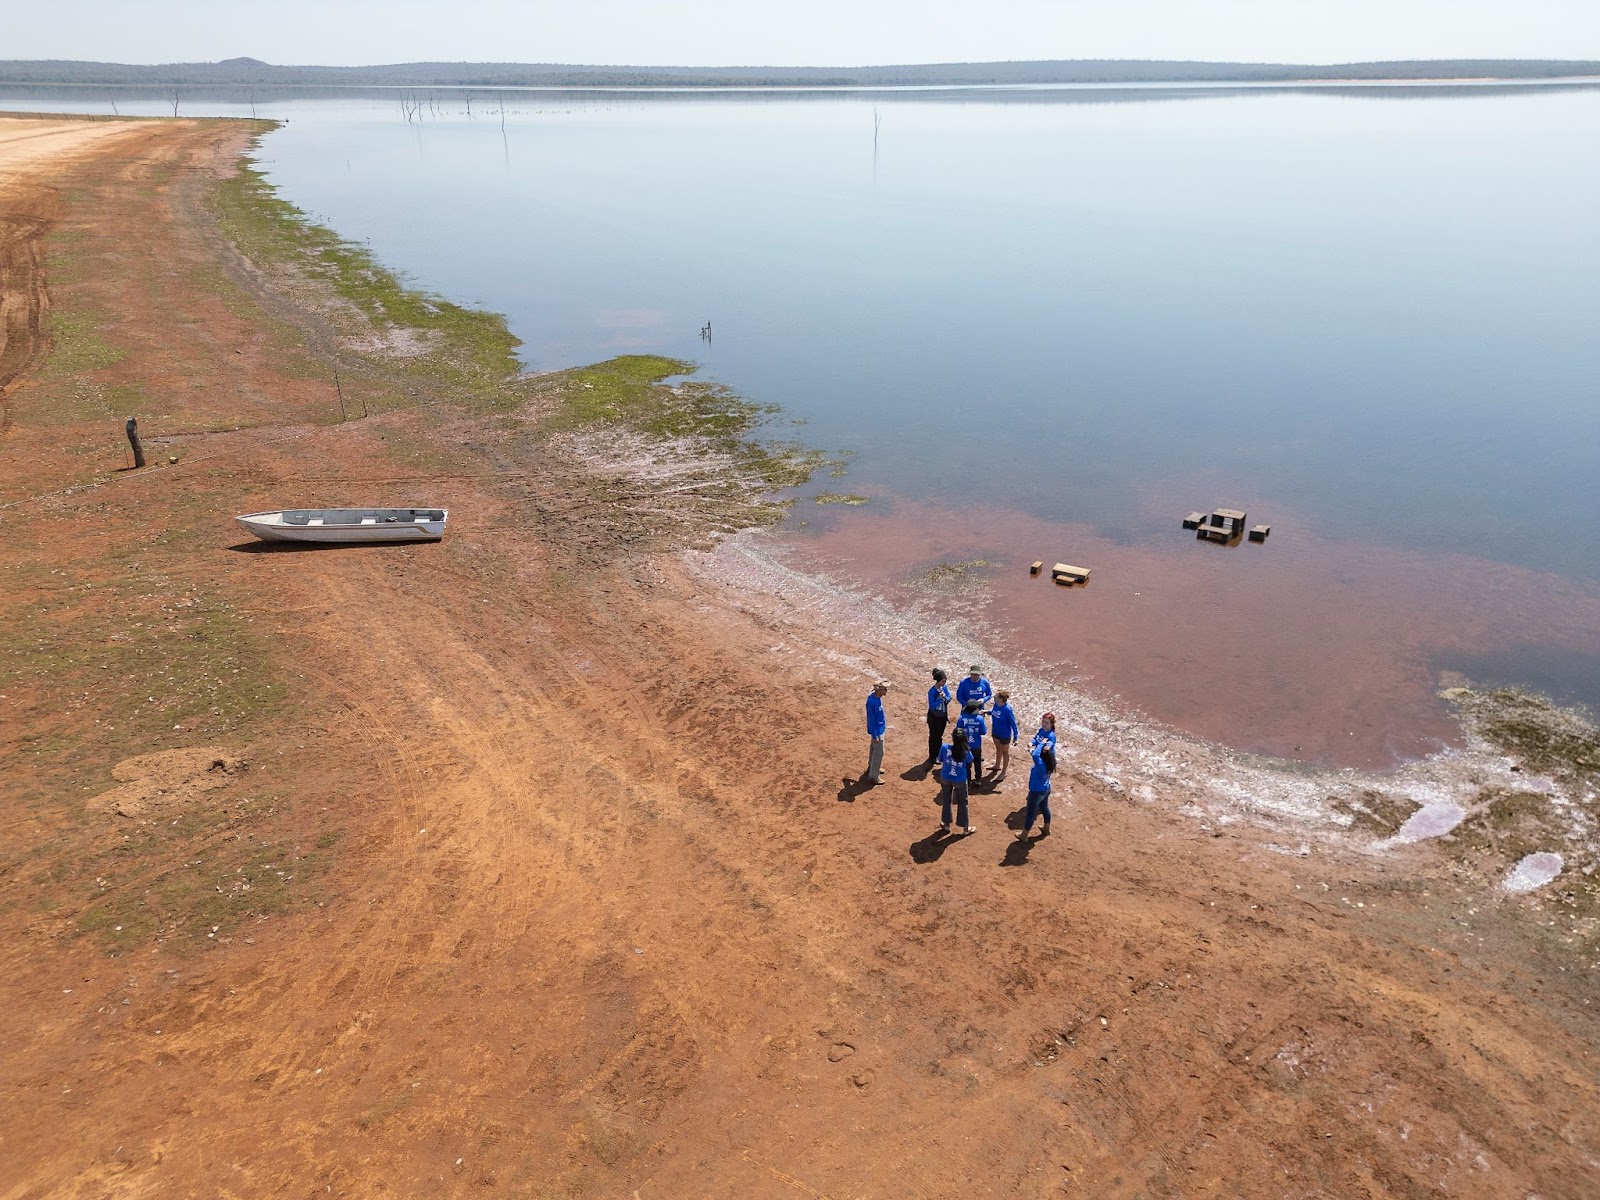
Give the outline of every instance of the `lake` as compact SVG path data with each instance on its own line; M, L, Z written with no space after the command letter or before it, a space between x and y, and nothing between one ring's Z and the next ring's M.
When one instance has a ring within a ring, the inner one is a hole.
M289 122L262 142L261 163L286 197L431 291L506 314L535 371L640 351L695 359L704 374L804 421L799 437L850 458L845 479L818 478L787 524L788 556L909 603L940 604L986 628L997 653L1040 664L1161 720L1242 749L1340 765L1386 765L1450 744L1457 734L1435 691L1458 678L1535 688L1566 702L1600 703L1600 138L1600 88L1513 86L1429 88L1065 88L780 92L423 91L409 117L397 92L254 96L254 111ZM0 108L171 113L159 93L0 88ZM1184 513L1238 507L1273 530L1264 544L1210 546L1178 528ZM1026 573L1035 558L1093 567L1088 587L1058 590ZM179 99L183 114L250 115L250 98L193 92ZM810 504L825 489L869 497L859 509Z

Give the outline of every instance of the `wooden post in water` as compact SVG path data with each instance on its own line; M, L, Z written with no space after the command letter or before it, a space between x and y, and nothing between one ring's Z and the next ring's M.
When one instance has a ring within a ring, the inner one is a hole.
M136 469L145 467L145 459L141 443L138 435L136 418L130 416L125 423L125 432L131 446L134 457L134 465Z

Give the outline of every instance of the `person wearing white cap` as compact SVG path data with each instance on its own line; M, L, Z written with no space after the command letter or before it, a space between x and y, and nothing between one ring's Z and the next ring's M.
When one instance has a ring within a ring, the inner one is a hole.
M880 680L874 684L865 704L867 732L870 740L868 768L862 779L871 786L880 783L884 744L887 722L882 699L887 695L890 686L888 682Z

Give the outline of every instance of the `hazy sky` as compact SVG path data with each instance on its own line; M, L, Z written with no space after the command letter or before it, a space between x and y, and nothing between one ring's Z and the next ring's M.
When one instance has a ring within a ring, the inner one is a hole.
M0 58L67 58L146 63L213 60L244 55L284 64L368 64L413 61L497 61L709 65L852 65L1046 58L1187 58L1244 61L1337 62L1374 59L1486 57L1600 58L1600 0L43 0L0 0Z

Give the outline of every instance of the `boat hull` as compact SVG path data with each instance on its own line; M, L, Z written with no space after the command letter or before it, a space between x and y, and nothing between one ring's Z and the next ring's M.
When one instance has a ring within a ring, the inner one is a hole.
M241 528L263 541L342 544L437 541L443 537L448 514L446 509L328 509L324 510L289 510L241 515L235 518Z

